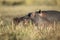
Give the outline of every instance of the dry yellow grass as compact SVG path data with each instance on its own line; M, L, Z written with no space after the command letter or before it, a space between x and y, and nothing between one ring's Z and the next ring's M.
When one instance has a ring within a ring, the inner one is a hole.
M58 23L57 24L54 22L54 24L53 25L50 24L48 27L45 27L44 28L42 26L39 26L38 29L37 26L31 25L31 23L28 26L23 26L23 24L21 23L18 25L17 26L12 26L13 24L10 23L8 20L5 20L6 18L5 18L4 17L2 18L2 17L0 17L0 40L60 40L60 23ZM8 18L7 18L8 19ZM12 21L11 22L12 22ZM15 28L15 29L14 28ZM42 28L42 29L41 29Z
M37 28L36 26L30 24L27 26L23 26L23 24L22 23L16 26L11 26L13 25L12 22L12 18L18 16L22 16L28 14L28 12L33 12L40 9L43 10L56 10L60 11L60 8L57 6L0 6L0 15L1 13L0 18L0 40L60 40L60 22L56 24L54 23L52 26L51 24L47 27L44 28L41 26ZM14 28L15 28L15 29L14 30Z

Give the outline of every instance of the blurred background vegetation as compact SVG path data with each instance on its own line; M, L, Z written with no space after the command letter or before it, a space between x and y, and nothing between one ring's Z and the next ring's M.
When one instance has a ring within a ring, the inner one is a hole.
M53 5L51 6L55 5L56 7L56 5L60 6L60 0L0 0L0 4L7 5L13 5L15 3L21 5Z
M11 15L11 13L14 13L12 15L16 14L16 15L20 15L20 14L22 15L32 11L35 11L41 9L41 10L57 10L60 11L60 0L0 0L0 9L1 11L0 12L2 12L4 14L5 13L6 16L6 12L8 12L7 15L9 14L9 15ZM24 9L24 10L23 10ZM11 12L11 13L10 12ZM17 14L16 13L17 13Z

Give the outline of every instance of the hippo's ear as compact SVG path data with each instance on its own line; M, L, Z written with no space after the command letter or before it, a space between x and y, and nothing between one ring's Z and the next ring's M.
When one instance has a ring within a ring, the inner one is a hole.
M34 13L41 13L41 10L39 10Z
M41 13L41 10L37 11L40 13Z

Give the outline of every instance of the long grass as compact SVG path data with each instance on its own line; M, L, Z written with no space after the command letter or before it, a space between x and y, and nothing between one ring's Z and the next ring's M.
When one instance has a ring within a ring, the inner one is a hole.
M60 40L60 23L58 22L59 23L54 22L53 24L49 24L48 26L43 26L45 27L41 26L37 27L38 26L33 25L30 23L26 26L23 25L23 23L20 23L20 24L16 26L12 26L13 24L12 25L12 20L10 21L9 22L8 18L6 18L2 17L4 18L0 17L0 40ZM14 28L15 28L15 29L14 30Z

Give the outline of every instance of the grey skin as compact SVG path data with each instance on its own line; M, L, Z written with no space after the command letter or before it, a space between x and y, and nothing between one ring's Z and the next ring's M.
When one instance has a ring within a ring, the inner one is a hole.
M57 21L58 23L60 20L60 12L59 11L49 10L47 11L42 11L42 13L46 13L46 18L51 22Z
M38 12L35 12L31 14L33 17L31 17L32 23L36 25L37 26L41 24L45 24L49 22L49 21L46 17L42 17L40 16L41 12L40 11L36 11Z
M40 10L36 12L31 14L33 16L32 18L31 16L31 19L33 23L33 24L37 25L44 24L54 23L54 21L59 22L60 20L60 12L58 11L52 10L42 11ZM40 15L42 12L42 16ZM34 16L32 14L36 14Z
M36 24L36 26L39 26L41 24L45 24L49 22L49 20L44 17L39 16L39 14L37 14L34 19L34 21Z

